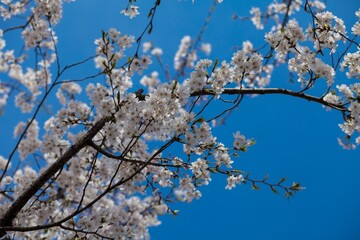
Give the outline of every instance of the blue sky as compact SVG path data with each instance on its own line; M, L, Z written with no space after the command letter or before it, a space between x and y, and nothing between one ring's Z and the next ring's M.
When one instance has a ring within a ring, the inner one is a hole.
M232 133L239 130L248 137L256 139L257 144L237 159L236 167L242 170L251 172L251 177L260 179L266 175L270 175L269 180L275 182L286 176L290 185L294 181L299 181L307 188L289 200L273 193L268 188L260 185L261 191L252 191L248 185L239 186L231 191L225 190L226 182L224 176L214 176L210 186L202 188L203 195L201 199L190 204L182 203L176 205L180 211L178 217L162 216L162 225L150 230L153 240L175 239L275 239L279 240L292 239L342 239L351 240L360 239L360 173L360 165L359 150L350 151L341 149L336 138L344 136L337 126L343 121L339 113L332 111L328 112L322 106L299 99L294 99L287 96L260 96L255 98L246 97L240 106L227 121L225 126L219 126L215 133L225 143L232 144ZM139 35L146 24L146 14L153 1L145 0L139 1L141 15L130 22L119 13L126 1L79 0L74 3L65 4L63 20L55 29L59 39L60 59L66 64L94 54L94 39L101 35L101 30L107 30L111 27L116 27L123 33ZM144 41L152 41L154 45L162 47L164 51L164 61L172 67L173 57L183 35L196 36L213 1L209 0L196 0L194 4L190 1L162 0L154 22L153 34L145 37ZM242 41L249 40L260 46L263 40L263 33L256 31L250 23L231 20L232 14L247 15L253 3L262 6L269 1L225 0L217 8L207 30L204 35L204 41L212 44L213 50L210 59L229 60L233 52L232 48L241 45ZM329 8L349 26L355 21L354 11L360 7L360 3L355 0L345 0L340 3L334 0L328 2ZM298 90L298 85L289 83L287 74L280 70L272 77L271 87L286 87ZM1 122L10 126L18 116L8 108ZM74 73L79 75L95 73L94 69L85 67ZM3 129L1 136L12 133L12 128ZM1 141L2 145L8 147L10 142ZM340 75L342 81L350 81ZM305 18L310 16L301 15Z

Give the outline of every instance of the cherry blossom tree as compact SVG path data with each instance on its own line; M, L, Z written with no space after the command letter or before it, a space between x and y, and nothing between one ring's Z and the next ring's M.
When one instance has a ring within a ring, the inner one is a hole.
M263 46L254 46L250 39L244 39L242 46L235 50L231 59L222 60L205 58L211 51L211 44L203 41L202 36L216 8L222 7L221 0L215 0L197 37L183 36L172 64L162 60L163 49L151 43L151 33L156 30L156 13L161 10L161 0L154 0L151 9L139 8L141 1L129 0L119 12L132 20L140 14L148 14L148 20L139 36L132 36L114 28L104 29L95 40L94 52L70 64L63 65L57 46L56 26L61 24L63 5L72 0L2 0L0 6L2 22L10 23L10 27L0 29L0 107L3 114L9 114L4 110L11 104L24 116L14 127L16 142L12 149L0 149L0 234L5 239L149 239L149 227L160 225L158 217L163 214L178 214L173 205L180 201L190 202L201 197L201 187L210 184L213 174L225 175L224 187L229 190L239 185L250 185L253 190L264 184L274 192L290 197L304 188L299 182L287 183L285 177L273 183L266 178L255 179L245 170L237 168L236 159L255 144L255 140L244 136L240 131L232 133L233 145L226 146L213 132L241 103L244 98L275 94L285 95L318 104L343 116L343 122L339 125L345 137L339 136L339 144L345 149L355 149L360 143L360 83L356 82L360 77L360 46L356 39L360 32L360 9L353 12L359 20L346 27L342 19L326 9L325 3L317 0L293 0L273 1L266 8L252 7L248 16L234 16L235 20L252 22L255 28L264 33ZM271 87L272 71L284 65L297 81L298 90ZM96 73L78 78L72 76L82 65L92 63ZM8 40L10 34L16 34L23 44L14 46ZM46 110L50 102L54 106L45 119L39 116L42 110ZM304 23L296 19L299 14L307 14L309 22ZM214 116L205 111L215 103L217 112ZM323 88L320 95L311 95L311 90L319 86ZM353 82L344 81L336 77L343 72ZM142 88L138 88L134 79L139 77Z

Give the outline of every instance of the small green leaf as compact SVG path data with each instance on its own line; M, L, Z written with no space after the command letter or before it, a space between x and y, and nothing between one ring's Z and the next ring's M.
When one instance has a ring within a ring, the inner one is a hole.
M150 18L153 14L152 10L150 10L147 17Z
M213 73L218 64L218 58L216 58L215 62L212 68L212 71Z
M249 146L252 146L256 144L256 141L252 139L246 142L248 143L245 143Z
M268 179L269 175L268 175L264 176L264 177L262 181L264 182Z
M109 61L110 63L112 61L115 55L116 54L111 54Z
M278 186L279 185L285 181L287 179L284 177L278 182Z
M208 169L210 172L217 173L217 170L213 168L211 168Z
M238 174L242 174L244 173L240 170L236 169L234 169L233 172Z
M198 118L198 119L194 121L194 125L196 123L201 123L205 121L206 120L202 117Z
M173 80L173 85L171 94L172 92L173 94L177 86L178 82L176 79L174 82Z
M106 68L108 68L107 64L105 60L103 60L102 63Z
M260 190L260 189L253 181L252 188L250 189L255 190Z
M117 100L119 104L120 102L120 91L118 91L117 94Z
M273 192L277 194L280 193L272 186L270 186L270 187L272 191Z

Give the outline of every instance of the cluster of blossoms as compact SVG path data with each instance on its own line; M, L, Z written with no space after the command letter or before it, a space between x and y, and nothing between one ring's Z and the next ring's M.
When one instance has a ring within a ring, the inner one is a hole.
M236 184L240 184L243 180L244 182L244 177L241 175L232 175L227 178L228 183L226 187L225 188L229 190L230 190L236 186Z
M159 77L159 73L157 71L153 71L149 76L144 75L141 79L140 82L144 87L148 87L150 92L151 91L152 91L154 87L158 86L160 82Z
M12 51L8 51L4 52L2 51L5 47L6 46L6 42L3 38L3 32L0 28L0 72L6 72L8 69L8 62L10 59L14 59L13 53ZM6 105L8 98L8 93L10 92L10 88L5 86L4 85L0 80L0 111L1 113L1 109Z
M0 111L1 113L1 109L6 105L8 98L8 93L10 92L10 88L6 87L1 83L0 84Z
M298 42L306 40L302 29L296 20L293 19L288 22L284 28L280 26L276 29L273 30L265 35L265 38L271 47L271 48L275 49L278 54L278 59L284 59L288 52L293 49L297 46Z
M354 53L347 53L344 58L343 62L341 64L341 69L343 70L347 68L349 70L346 72L346 76L349 78L353 78L360 79L360 47L358 47L358 51Z
M331 50L331 53L334 53L338 47L337 42L341 40L345 40L346 36L346 32L345 27L343 20L335 16L331 12L325 11L327 12L320 12L315 15L315 28L310 24L307 30L307 34L309 38L314 44L314 48L320 51L324 48L327 48Z
M199 48L195 48L196 43L194 41L190 36L187 35L182 38L179 46L174 58L174 69L180 72L181 73L183 73L185 67L190 68L194 68L196 62L198 58L198 54L197 50L201 51L202 52L208 57L211 53L211 44L209 43L202 43L200 47Z
M23 161L28 155L37 151L41 143L39 139L39 128L38 123L35 119L30 125L27 131L26 135L20 143L18 148L20 156L20 157ZM26 125L26 123L22 122L20 122L16 127L14 133L15 138L19 133L23 131L23 129Z
M150 54L151 53L154 56L160 58L163 54L163 50L161 48L157 47L153 47L152 43L150 42L145 42L143 45L143 52L146 53L151 50Z
M355 13L359 20L358 21L354 23L353 27L351 28L352 32L352 34L359 36L360 34L360 10L356 11Z
M279 24L265 35L265 39L276 53L276 59L277 63L287 63L289 71L297 74L298 80L305 89L313 87L316 79L321 78L325 79L329 88L333 86L335 75L335 71L334 64L330 65L326 64L323 56L318 57L319 54L323 55L325 49L329 49L330 54L333 59L333 55L339 47L338 41L346 43L351 38L347 36L346 28L343 20L332 13L324 10L326 5L320 1L306 1L304 9L313 15L313 23L308 26L305 34L296 20L292 19L288 21L279 21L281 14L286 14L289 18L303 4L302 1L292 1L288 7L285 3L273 3L268 6L265 14L262 14L260 9L254 7L250 12L252 16L251 20L258 29L262 29L265 18L272 18ZM358 96L358 88L357 83L349 85L342 84L335 89L327 93L323 96L323 100L334 105L347 105L348 116L346 118L344 124L339 125L348 138L358 132L359 127ZM359 45L355 42L351 42L357 44L357 51L353 52L347 52L343 58L338 60L341 70L346 71L346 77L358 79L360 75L360 62ZM359 21L356 21L351 29L351 33L355 36L360 34ZM346 148L355 148L354 144L349 143L339 140L340 145ZM306 41L313 43L313 51L306 42ZM354 14L360 19L360 9ZM359 137L357 137L354 143L359 144Z
M194 71L190 74L190 78L188 78L185 82L185 83L188 88L190 93L194 92L198 90L202 90L207 84L207 80L209 77L207 73L208 68L212 65L212 61L208 59L204 59L206 60L201 60L196 63L195 67L195 71Z
M81 86L79 84L72 82L67 82L62 83L60 88L58 88L58 90L56 94L56 96L61 104L64 105L66 104L67 99L74 99L76 94L80 94L82 90Z
M260 72L262 68L262 62L261 64L262 58L261 54L255 53L247 53L242 50L237 51L239 52L234 53L231 63L233 66L232 71L233 69L233 76L234 82L239 83L247 76L252 74L256 74Z
M358 145L360 144L360 135L359 137L360 129L360 104L359 100L360 94L360 83L356 83L348 86L344 84L337 86L337 90L339 91L339 96L336 96L336 100L341 103L350 103L348 108L349 114L346 119L344 123L339 125L343 132L349 137L353 135L356 135L355 143ZM340 145L347 149L352 149L356 147L356 145L348 142L345 142L338 138Z
M126 16L127 16L131 19L135 17L140 14L138 10L139 7L134 5L131 5L129 6L125 9L120 12L125 15Z
M304 85L310 80L306 80L310 73L310 79L317 78L325 78L329 87L333 82L335 74L335 70L321 59L316 57L316 51L313 52L307 47L299 45L299 42L302 42L306 40L305 34L304 34L302 29L299 25L296 20L290 20L284 28L281 27L275 31L272 31L265 36L266 40L277 53L276 57L278 62L284 63L288 57L289 53L296 55L288 60L288 67L291 72L296 72L298 76L298 82L300 82ZM341 36L337 31L340 31L342 27L340 27L342 22L339 18L336 18L337 25L332 29L329 24L327 35L323 33L320 41L320 33L308 33L307 36L312 41L322 43L321 47L314 47L317 51L323 47L327 47L335 51L337 46L335 42L341 39ZM333 42L333 45L326 44L326 42ZM329 38L336 39L336 41L328 40ZM336 32L336 36L340 36L336 38L333 31ZM324 28L324 22L321 26ZM316 14L320 16L324 14ZM309 32L311 28L310 26L308 30ZM320 25L320 19L318 23ZM315 38L312 36L318 36Z
M55 0L51 1L43 0L35 0L36 5L35 8L31 8L32 12L39 16L42 15L49 17L53 23L57 23L61 19L62 15L62 2L72 2L76 0ZM24 14L28 9L32 1L22 0L18 1L10 0L2 0L0 3L0 14L3 19L7 20L19 15Z
M254 51L251 42L243 42L243 49L236 52L233 54L230 64L223 60L218 68L216 62L214 67L212 60L204 59L198 61L195 66L195 71L191 72L190 78L186 79L185 83L188 87L190 92L200 91L205 88L209 88L214 92L217 97L223 92L225 87L232 83L236 83L242 87L266 87L270 82L271 74L273 70L273 65L270 64L266 65L262 65L262 56ZM209 72L209 68L213 66L211 74Z
M55 54L55 45L57 42L57 38L52 28L55 25L61 20L63 0L47 1L38 0L33 3L25 1L20 1L14 2L10 0L1 1L0 9L1 15L5 21L30 10L30 16L27 22L22 28L23 29L21 34L25 44L26 49L35 48L41 48L40 55L41 59L34 68L27 67L25 71L22 66L26 55L22 55L15 58L13 49L0 52L0 72L6 72L10 78L14 79L23 86L23 90L18 92L15 100L16 106L20 108L22 112L31 112L36 104L40 95L52 81L52 75L50 69L52 63L54 63L57 57ZM2 85L1 98L4 106L7 97L7 90ZM0 50L5 47L5 42L2 38L2 30L0 30Z
M1 189L6 189L9 185L13 183L13 176L5 176L3 180L0 185ZM7 164L9 163L7 159L0 155L0 170L3 171L7 169L5 168L11 168L11 162L8 167ZM6 197L4 195L0 195L0 200L1 202L5 202ZM5 209L5 208L9 206L5 204L4 205L0 205L0 209ZM3 210L0 210L1 211Z
M360 145L360 135L359 137L360 129L360 104L359 100L360 92L360 86L359 82L354 84L350 84L349 86L345 84L337 85L337 91L332 91L325 95L323 99L327 102L337 105L347 104L349 105L347 109L348 113L345 118L344 124L339 124L339 126L346 135L345 139L338 138L338 141L341 146L346 149L355 149L356 145ZM349 141L350 137L355 135L355 144Z
M286 14L287 16L291 16L300 10L303 4L303 0L293 0L288 2L282 1L283 2L274 1L268 5L265 11L263 11L258 7L252 7L250 11L249 11L251 16L250 19L251 21L257 29L262 30L264 29L264 26L268 18L272 18L277 25L281 25L281 15ZM306 1L306 4L311 7L320 11L323 11L325 8L325 4L320 1L316 0L314 1Z
M310 51L309 47L299 47L298 52L293 58L289 59L288 63L288 67L289 71L297 73L298 77L298 82L302 83L303 85L308 83L311 80L308 80L308 73L312 77L309 79L313 80L317 78L325 78L329 87L331 86L334 80L335 74L335 70L329 65L323 62L320 58L315 58L316 54Z
M303 5L302 0L295 0L287 2L283 2L273 1L272 4L271 2L267 8L267 12L270 16L274 14L278 16L273 16L278 19L279 19L279 15L282 14L287 14L290 16L294 14L296 12L300 10L302 3Z
M14 50L3 50L6 46L6 42L3 38L3 31L4 30L0 29L0 71L1 73L5 73L9 71L11 65L11 67L13 67L15 62ZM9 93L11 88L0 81L0 109L4 107L7 103ZM21 59L15 59L20 61L19 62L20 64L23 60L20 58Z
M186 66L187 67L191 68L194 66L194 62L197 60L197 56L195 51L193 51L189 52L189 49L192 45L192 41L190 36L184 36L181 40L178 50L175 55L174 60L174 67L176 70L180 70Z
M96 50L97 57L95 59L96 67L104 70L111 67L109 64L113 63L116 64L121 59L125 57L124 50L131 47L135 41L135 37L131 35L122 35L119 31L114 28L111 28L108 33L108 35L104 33L102 37L95 40L95 44L97 45Z
M196 179L200 179L203 181L199 184L209 185L209 181L211 181L210 172L208 169L209 166L208 165L207 161L204 160L199 158L195 161L191 163L191 167L190 168Z
M26 11L26 7L25 7L27 2L25 1L18 1L14 2L11 0L3 0L2 2L1 0L0 10L1 16L4 20L12 18L14 16L20 15Z

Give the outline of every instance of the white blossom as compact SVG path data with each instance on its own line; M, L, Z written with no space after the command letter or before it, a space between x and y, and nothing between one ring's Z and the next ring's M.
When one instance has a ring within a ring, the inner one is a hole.
M127 16L131 19L135 17L140 14L138 10L139 7L134 5L130 5L127 9L121 11L121 13L125 15L126 16Z

